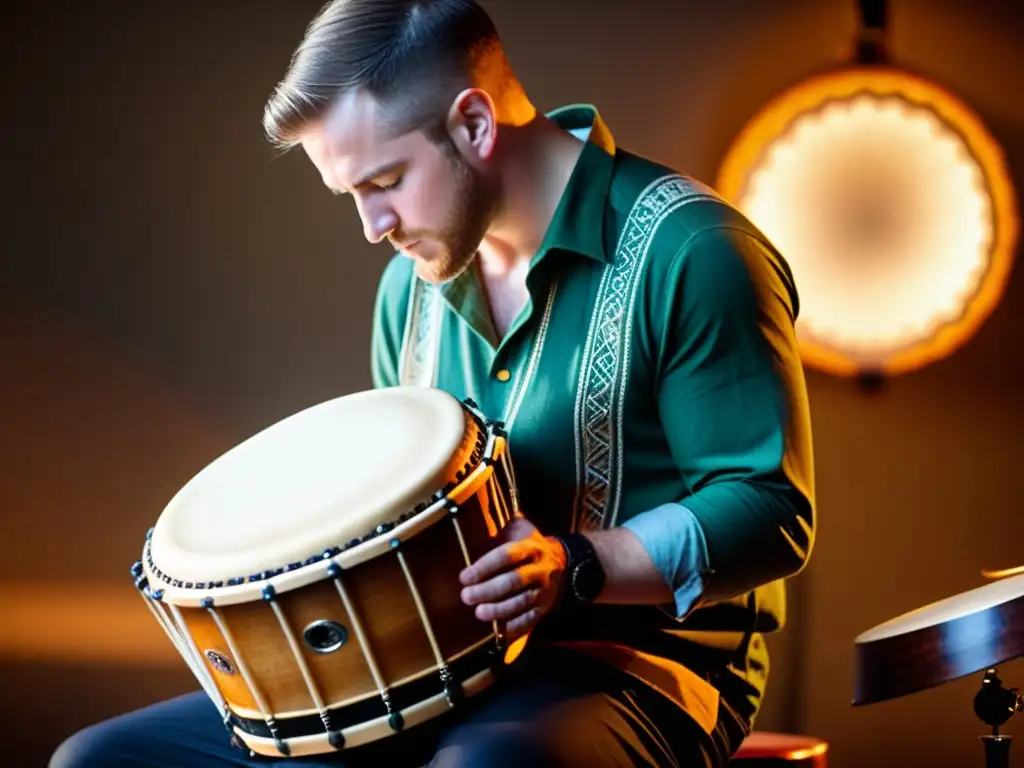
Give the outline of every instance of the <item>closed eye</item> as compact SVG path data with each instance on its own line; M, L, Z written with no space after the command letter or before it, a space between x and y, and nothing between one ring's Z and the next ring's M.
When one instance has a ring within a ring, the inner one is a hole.
M399 175L390 179L376 181L374 185L379 189L387 191L399 187L403 179L403 175Z

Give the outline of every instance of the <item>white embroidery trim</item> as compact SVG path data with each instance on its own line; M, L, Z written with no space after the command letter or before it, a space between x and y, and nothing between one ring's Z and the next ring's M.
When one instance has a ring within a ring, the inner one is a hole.
M436 383L437 360L439 344L442 306L438 289L422 280L413 271L411 291L400 357L399 381L404 386L434 387Z
M673 211L690 202L721 199L711 190L694 180L672 173L653 181L638 196L621 234L613 262L606 267L600 283L586 339L578 384L574 423L577 475L574 529L583 530L613 527L618 517L623 472L622 405L627 386L636 295L649 250L659 226Z

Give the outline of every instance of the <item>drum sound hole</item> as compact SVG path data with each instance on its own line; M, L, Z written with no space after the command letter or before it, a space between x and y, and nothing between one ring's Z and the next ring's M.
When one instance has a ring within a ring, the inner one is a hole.
M318 653L330 653L339 649L347 642L348 632L345 626L337 622L328 620L320 620L309 625L304 631L304 639L311 649Z

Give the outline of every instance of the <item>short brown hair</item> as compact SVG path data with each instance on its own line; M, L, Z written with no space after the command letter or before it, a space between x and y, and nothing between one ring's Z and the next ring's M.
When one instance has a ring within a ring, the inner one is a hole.
M398 134L436 124L458 91L468 85L477 59L500 46L497 30L487 12L474 0L332 0L315 16L293 56L284 79L277 85L264 110L263 126L269 142L285 149L295 144L303 127L321 118L341 94L356 89L364 90L385 105L389 129Z

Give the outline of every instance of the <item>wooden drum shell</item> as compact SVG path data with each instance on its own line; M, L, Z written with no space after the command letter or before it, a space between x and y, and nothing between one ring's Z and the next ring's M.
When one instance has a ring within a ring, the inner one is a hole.
M253 751L268 756L318 754L373 741L436 716L487 686L501 660L502 644L497 624L481 622L460 599L459 571L495 545L493 539L514 514L515 490L503 433L494 427L481 460L456 485L436 494L428 508L353 547L277 579L282 586L293 574L301 586L275 589L270 578L261 599L223 599L224 590L209 591L217 598L182 597L179 589L159 590L149 587L153 568L147 547L136 582L152 611L217 705L222 706L226 725ZM307 627L324 620L341 626L344 640L335 650L320 652L304 639Z
M341 579L384 680L393 686L416 676L432 672L437 664L400 563L395 555L382 555L344 571ZM459 571L465 566L456 531L450 519L442 518L419 534L402 543L401 550L417 588L443 658L449 659L494 637L491 625L481 622L460 599ZM352 622L333 581L326 579L275 597L289 624L299 632L316 620L332 620L349 629L349 637L340 649L323 655L302 644L303 655L315 677L324 700L332 707L378 693ZM278 714L313 714L317 711L275 614L264 601L223 606L219 610L270 710ZM229 675L215 668L204 655L207 668L234 712L252 718L260 718L257 705L239 672ZM231 658L220 631L212 616L203 608L181 608L180 613L199 650L213 649ZM457 518L470 555L474 559L489 548L489 534L482 518L462 512Z

